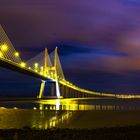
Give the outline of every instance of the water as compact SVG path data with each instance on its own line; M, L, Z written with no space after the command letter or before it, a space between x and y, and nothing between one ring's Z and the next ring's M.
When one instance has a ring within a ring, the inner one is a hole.
M72 98L74 99L54 99L34 100L30 99L18 100L17 99L7 100L0 101L0 129L19 128L27 127L41 129L46 129L54 127L65 128L91 128L106 127L122 125L122 126L127 125L132 125L139 124L140 122L140 99L122 99L104 98L80 99L76 99Z

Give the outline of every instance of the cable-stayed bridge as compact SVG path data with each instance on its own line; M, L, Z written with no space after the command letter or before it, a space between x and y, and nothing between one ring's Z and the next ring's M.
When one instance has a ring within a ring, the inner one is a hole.
M41 80L40 90L38 96L36 97L40 98L44 98L44 90L47 83L48 82L49 82L53 83L51 92L54 93L55 91L56 95L55 98L79 98L86 97L103 96L120 97L124 97L124 95L108 94L95 92L91 91L81 88L66 80L61 65L59 58L58 52L58 48L56 47L54 51L52 53L48 54L48 52L47 48L42 52L38 54L38 55L24 63L20 57L20 56L19 52L17 52L6 34L1 25L0 26L0 66L4 68L18 72Z

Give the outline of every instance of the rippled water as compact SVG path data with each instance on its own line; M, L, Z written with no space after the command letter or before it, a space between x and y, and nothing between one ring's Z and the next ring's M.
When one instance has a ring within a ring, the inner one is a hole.
M33 100L12 100L0 101L0 129L19 128L28 127L41 129L45 129L54 127L67 128L89 128L106 127L120 125L131 125L140 123L140 100L138 99L124 99L102 98L93 98L91 99L55 99Z

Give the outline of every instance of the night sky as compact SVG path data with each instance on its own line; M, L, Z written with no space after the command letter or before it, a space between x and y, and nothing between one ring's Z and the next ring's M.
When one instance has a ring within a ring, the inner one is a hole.
M68 0L9 0L0 0L0 23L6 32L15 47L21 54L21 58L25 61L29 59L47 47L50 51L54 49L56 45L58 46L60 58L66 79L81 87L91 90L102 92L115 93L121 93L126 94L131 93L140 94L140 0L74 0L76 1ZM1 68L0 71L0 92L1 96L36 96L38 92L40 81L33 78L12 72Z

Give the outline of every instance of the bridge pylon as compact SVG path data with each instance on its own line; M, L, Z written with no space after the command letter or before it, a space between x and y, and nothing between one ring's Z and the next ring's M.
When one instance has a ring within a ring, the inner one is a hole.
M44 63L44 67L43 65L44 71L44 75L49 76L51 79L52 77L52 83L55 83L56 98L60 98L60 92L59 83L58 68L57 69L58 65L57 67L58 63L57 64L58 60L58 49L56 46L54 53L55 51L54 56L53 65L50 65L49 63L50 59L47 48L45 48ZM39 94L38 98L42 98L43 96L44 90L45 88L45 84L48 82L43 80L41 82ZM48 80L49 82L51 81L49 80Z
M45 49L44 60L43 73L44 75L48 75L48 69L49 65L48 67L49 63L49 61L48 63L49 59L48 57L49 57L48 53L48 49L46 47ZM39 93L38 98L42 98L43 96L44 91L46 82L47 81L41 80L41 83Z
M48 52L47 48L45 48L45 52L44 61L44 74L48 73L47 72L47 67L48 65L47 66L48 62L47 64L48 60L47 58L48 56Z
M43 96L44 91L45 87L45 85L46 81L42 80L41 83L39 94L38 98L42 98Z
M57 68L57 62L58 52L58 48L56 46L55 51L54 63L54 67L55 73L54 71L55 78L56 82L55 80L56 86L56 95L59 99L60 95L60 91L59 84L58 79L59 81L58 77Z

